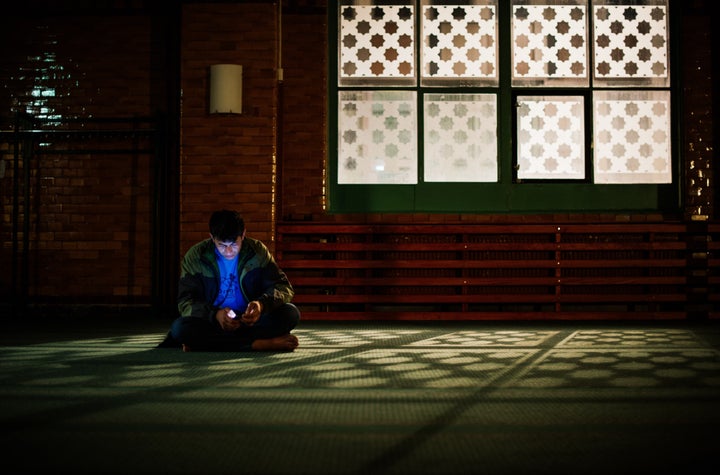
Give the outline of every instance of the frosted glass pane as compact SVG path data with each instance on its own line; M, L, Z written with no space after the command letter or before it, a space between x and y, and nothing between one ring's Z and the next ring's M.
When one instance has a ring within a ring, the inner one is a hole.
M585 175L584 97L566 96L522 96L518 98L517 176L519 180L542 179L583 179Z
M670 106L670 93L666 91L596 91L593 98L594 136L594 182L599 183L672 183L671 163Z
M601 4L610 2L596 2L593 7L594 37L594 73L596 85L615 86L652 86L669 87L668 32L668 18L666 1L646 1L633 2L633 5L619 5Z
M515 0L512 6L511 26L512 34L512 70L513 86L542 85L587 86L589 82L587 51L587 9L585 1L574 2L545 0L541 1Z
M340 85L370 85L415 84L415 8L412 2L405 1L393 2L366 2L362 5L356 5L359 1L347 3L339 6L339 71L338 76Z
M424 144L424 181L429 182L496 182L498 178L497 151L497 102L495 94L429 94L424 97L424 123L425 127Z
M496 0L481 0L459 1L450 4L436 5L433 0L424 0L421 17L422 29L422 82L426 85L498 85L497 58L498 41L497 36L497 11Z
M339 93L338 128L338 184L417 184L417 132L416 93L412 91L345 91Z

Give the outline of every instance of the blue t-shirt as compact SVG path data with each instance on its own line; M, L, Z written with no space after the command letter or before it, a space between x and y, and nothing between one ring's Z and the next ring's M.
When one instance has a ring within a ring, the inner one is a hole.
M247 307L247 303L241 291L237 272L238 256L231 260L226 259L216 250L216 258L220 272L220 286L218 295L214 303L215 306L221 308L228 307L234 310L238 315L243 313Z

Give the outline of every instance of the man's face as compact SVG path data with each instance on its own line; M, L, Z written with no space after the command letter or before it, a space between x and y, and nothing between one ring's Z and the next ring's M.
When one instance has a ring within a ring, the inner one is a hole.
M234 259L238 254L242 244L243 239L245 234L240 235L235 241L221 241L213 236L211 236L218 252L222 255L224 259L230 260Z

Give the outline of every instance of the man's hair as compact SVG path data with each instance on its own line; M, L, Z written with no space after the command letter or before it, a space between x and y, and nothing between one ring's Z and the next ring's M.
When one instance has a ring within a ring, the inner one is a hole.
M245 230L244 220L238 212L230 210L220 210L214 212L211 216L209 222L209 229L212 236L222 242L234 242L238 237L242 235Z

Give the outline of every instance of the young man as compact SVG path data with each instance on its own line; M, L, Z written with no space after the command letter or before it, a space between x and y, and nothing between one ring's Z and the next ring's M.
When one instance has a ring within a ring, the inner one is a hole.
M261 242L246 236L244 220L236 211L222 210L213 213L209 221L210 238L196 244L188 250L182 261L178 298L179 317L173 322L167 336L159 347L182 347L184 351L293 351L298 345L298 339L290 333L299 321L300 312L291 302L294 291L284 272L280 269L266 246Z

